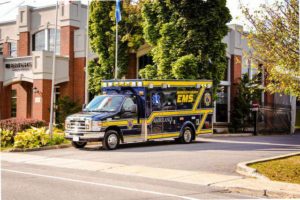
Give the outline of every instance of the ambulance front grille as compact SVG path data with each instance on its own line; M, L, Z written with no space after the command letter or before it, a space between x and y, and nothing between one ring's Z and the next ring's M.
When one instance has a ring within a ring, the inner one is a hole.
M86 128L85 121L83 120L70 120L70 127L69 125L68 129L73 130L85 130Z

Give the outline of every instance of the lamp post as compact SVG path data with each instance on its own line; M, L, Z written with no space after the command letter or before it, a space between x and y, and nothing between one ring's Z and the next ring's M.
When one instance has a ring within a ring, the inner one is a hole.
M55 26L54 43L53 55L52 72L52 76L51 93L51 97L50 112L50 116L49 131L50 137L52 140L53 132L53 121L55 98L54 91L55 93L55 71L56 53L57 33L57 29L58 11L58 1L56 1L56 9Z

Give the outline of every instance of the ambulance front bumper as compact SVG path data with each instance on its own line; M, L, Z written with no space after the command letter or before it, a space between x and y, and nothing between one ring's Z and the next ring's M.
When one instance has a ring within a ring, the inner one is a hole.
M101 132L85 131L75 132L66 130L65 133L65 138L76 142L83 141L89 142L90 141L100 141L104 138L105 132Z

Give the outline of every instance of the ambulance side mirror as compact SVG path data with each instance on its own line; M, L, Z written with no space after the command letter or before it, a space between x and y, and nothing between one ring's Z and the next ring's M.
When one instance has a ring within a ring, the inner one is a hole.
M83 104L82 106L82 110L84 110L86 108L86 104Z
M131 106L131 113L137 113L137 105L135 104Z

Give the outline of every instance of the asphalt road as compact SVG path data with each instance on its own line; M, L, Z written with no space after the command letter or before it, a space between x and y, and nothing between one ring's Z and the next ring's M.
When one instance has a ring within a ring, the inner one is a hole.
M29 152L26 154L39 155L50 157L76 159L131 165L136 165L172 169L200 171L204 171L221 174L232 175L236 175L235 169L237 163L245 161L263 158L300 151L300 134L295 135L288 135L237 137L198 137L194 143L190 144L175 144L172 140L156 142L133 144L128 144L122 145L119 149L112 151L106 151L101 149L101 145L92 145L88 146L84 149L78 149L72 148L43 151Z
M121 200L128 199L132 200L155 199L186 199L190 200L201 199L248 199L253 197L243 195L230 193L222 188L211 187L167 181L157 180L146 178L92 172L81 170L74 170L51 167L39 166L2 162L2 189L1 196L3 200L54 200L76 200L101 199L110 200Z
M69 169L54 165L55 167L47 165L33 165L25 162L12 162L2 161L1 173L2 179L1 195L4 200L16 200L20 199L24 200L57 199L71 200L84 199L106 199L110 200L121 199L238 199L248 199L252 197L244 195L231 193L221 188L211 186L171 181L160 179L156 179L143 176L132 176L121 174L98 171L81 170L78 168L69 168ZM237 175L235 171L236 165L239 162L300 151L300 134L294 135L243 137L199 137L194 143L185 145L177 144L172 141L165 141L146 143L122 145L120 149L113 151L108 151L102 150L100 145L91 145L86 148L81 150L73 148L60 149L22 153L32 156L39 157L53 158L58 158L64 160L71 159L107 163L116 163L131 166L131 165L162 168L169 169L178 169L188 171L202 172L202 174L209 173L229 175Z

